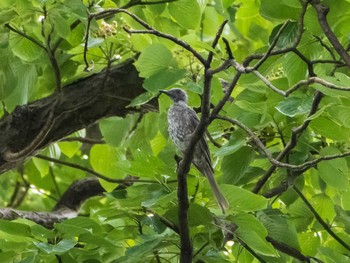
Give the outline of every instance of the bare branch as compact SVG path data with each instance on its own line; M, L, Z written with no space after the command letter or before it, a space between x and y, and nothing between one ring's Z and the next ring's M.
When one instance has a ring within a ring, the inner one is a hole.
M80 137L66 137L68 138L63 138L63 139L59 141L62 142L73 142L75 141L83 143L92 144L105 144L105 142L104 140L100 140L88 138L84 137L86 138Z
M109 182L121 184L134 183L138 182L141 183L159 183L159 181L155 180L139 179L135 177L133 177L126 179L115 179L108 177L90 169L77 164L68 162L53 158L38 154L36 157L37 158L52 162L69 167L83 171L102 179ZM168 181L171 182L173 181Z
M277 33L272 42L270 46L267 51L262 57L253 67L253 71L258 69L267 59L270 55L272 51L277 43L279 38L287 26L290 21L288 20L286 21L285 21Z
M350 57L349 55L336 36L328 23L327 19L327 15L329 11L329 8L324 4L319 1L321 0L310 0L311 4L316 11L317 13L317 17L320 25L324 33L332 45L340 56L344 61L349 68L350 68Z
M221 36L225 26L227 24L228 20L224 20L224 22L220 25L219 30L218 30L214 39L211 46L214 49L215 48ZM212 61L213 57L213 52L211 51L209 51L209 54L207 60L208 65L210 65Z

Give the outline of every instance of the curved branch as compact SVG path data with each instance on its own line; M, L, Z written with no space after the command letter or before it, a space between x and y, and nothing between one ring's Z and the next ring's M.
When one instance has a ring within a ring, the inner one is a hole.
M330 9L318 0L311 0L311 3L314 9L316 10L319 23L324 33L334 48L350 69L350 57L349 55L336 36L328 23L327 19L327 15Z
M30 143L30 144L23 149L17 152L13 152L9 150L4 153L3 156L4 160L8 162L16 162L22 160L33 153L37 148L45 139L48 134L52 128L54 124L55 119L54 116L54 105L57 103L54 103L49 115L47 121L44 126L37 135Z
M38 154L34 157L44 160L52 162L59 164L76 169L86 172L99 178L109 182L121 184L136 183L134 182L145 183L159 183L158 181L154 180L140 179L137 177L131 177L127 179L115 179L108 177L90 169L77 164L68 162L53 158Z
M349 245L336 234L330 227L321 217L302 193L296 186L293 186L294 191L295 191L302 200L307 206L315 217L316 219L329 234L341 245L346 249L349 251L350 251L350 245Z

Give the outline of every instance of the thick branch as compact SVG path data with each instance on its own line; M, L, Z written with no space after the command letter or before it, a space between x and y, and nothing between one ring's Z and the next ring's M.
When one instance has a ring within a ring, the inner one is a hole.
M132 100L144 92L142 85L142 79L138 77L138 73L132 63L134 61L128 61L106 71L103 71L72 83L63 88L61 95L54 94L26 105L17 106L13 113L5 116L0 120L0 173L4 172L18 165L25 159L36 153L31 151L19 161L11 162L6 161L4 157L5 152L10 152L14 153L19 152L31 144L43 128L50 118L50 113L53 103L57 101L53 115L54 122L48 133L43 140L38 142L35 149L37 151L56 141L60 140L70 134L87 127L102 118L112 116L120 116L124 118L125 114L158 108L155 100L154 100L140 109L127 107ZM62 96L58 101L58 96Z

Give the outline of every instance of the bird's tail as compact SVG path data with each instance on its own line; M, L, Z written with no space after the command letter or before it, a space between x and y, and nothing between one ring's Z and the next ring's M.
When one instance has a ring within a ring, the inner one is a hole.
M216 181L215 180L213 171L209 167L205 167L207 168L203 170L204 175L206 176L208 180L212 190L223 213L229 208L229 204L228 202L222 193Z

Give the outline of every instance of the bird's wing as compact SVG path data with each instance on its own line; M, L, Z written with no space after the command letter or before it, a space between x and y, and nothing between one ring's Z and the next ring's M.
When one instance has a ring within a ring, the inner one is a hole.
M204 135L199 141L198 144L198 146L201 150L208 164L210 164L211 169L212 169L211 164L211 159L208 145ZM192 133L194 132L199 123L199 120L196 113L193 109L189 108L188 109L189 118L190 126Z

